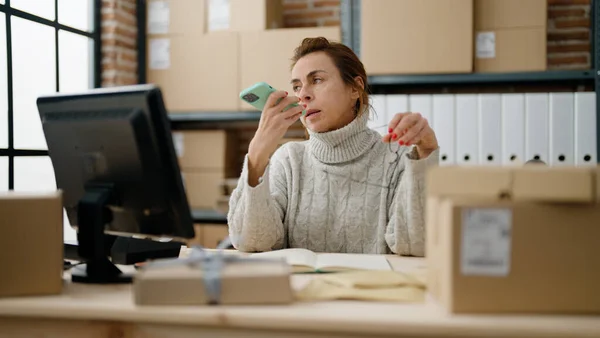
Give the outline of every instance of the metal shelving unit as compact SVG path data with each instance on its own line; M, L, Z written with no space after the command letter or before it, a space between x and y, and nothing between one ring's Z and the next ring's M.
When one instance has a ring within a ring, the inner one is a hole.
M548 86L587 86L593 88L597 94L600 89L600 10L600 0L592 0L590 13L591 21L591 49L592 67L588 70L553 70L537 72L493 73L439 74L415 75L374 75L368 77L371 93L382 93L391 88L432 87L439 88L457 86L511 86L515 85ZM173 130L220 128L233 128L246 124L256 124L260 118L260 112L256 111L248 112L237 112L205 112L185 113L171 112L170 117ZM353 49L360 56L361 43L360 39L361 23L361 0L341 0L340 15L340 22L342 33L342 42ZM224 216L217 212L197 210L194 216L197 222L214 223L226 222ZM145 25L138 27L140 46L139 54L145 56L146 29ZM140 82L145 82L145 58L140 56ZM596 94L597 102L597 111L596 128L600 131L600 96ZM597 158L600 159L600 137L597 137Z

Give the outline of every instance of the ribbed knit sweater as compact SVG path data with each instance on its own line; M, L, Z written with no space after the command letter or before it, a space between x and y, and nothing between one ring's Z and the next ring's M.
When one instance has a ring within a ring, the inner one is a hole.
M255 252L286 248L304 248L317 252L363 253L423 256L425 249L425 176L427 168L438 164L439 150L435 150L426 158L418 160L415 148L382 142L380 133L367 127L368 118L366 113L341 129L323 133L309 132L309 140L300 142L289 142L281 146L271 157L264 175L259 180L259 184L252 188L248 183L248 158L246 154L237 187L230 196L228 217L229 233L233 245L237 250Z

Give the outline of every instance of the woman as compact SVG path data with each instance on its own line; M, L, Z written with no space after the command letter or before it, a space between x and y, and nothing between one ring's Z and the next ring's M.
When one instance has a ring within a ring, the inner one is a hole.
M293 247L301 247L317 252L341 252L383 254L391 252L402 255L424 256L424 237L425 175L428 168L437 164L439 155L437 140L427 121L417 113L398 113L389 123L389 133L383 137L367 126L369 112L366 71L358 58L346 45L330 42L324 38L306 38L295 51L292 61L291 82L294 96L282 91L271 94L262 113L257 131L249 146L238 185L231 195L228 217L230 238L234 247L241 251L265 251ZM309 132L309 140L301 142L289 142L278 148L279 143L288 128L300 118ZM300 102L299 107L282 112L291 102Z

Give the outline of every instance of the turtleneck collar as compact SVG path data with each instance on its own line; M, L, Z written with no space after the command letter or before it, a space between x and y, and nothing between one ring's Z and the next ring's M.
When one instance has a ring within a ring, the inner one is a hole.
M315 158L324 163L330 164L347 162L355 159L367 152L380 137L378 133L368 128L368 112L366 112L347 125L339 129L333 131L318 133L308 129L310 150Z

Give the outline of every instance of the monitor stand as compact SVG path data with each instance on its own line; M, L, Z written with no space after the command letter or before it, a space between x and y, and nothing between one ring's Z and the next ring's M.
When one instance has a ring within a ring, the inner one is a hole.
M132 276L124 273L108 259L105 247L105 237L104 230L106 224L112 221L112 214L107 205L111 201L113 194L113 190L111 185L88 185L86 189L85 193L78 205L78 247L79 255L86 263L73 268L71 272L73 282L84 283L109 284L126 283L132 283Z

